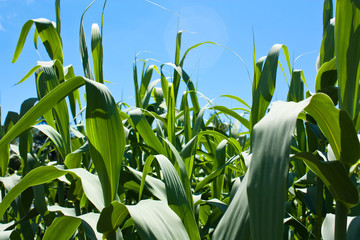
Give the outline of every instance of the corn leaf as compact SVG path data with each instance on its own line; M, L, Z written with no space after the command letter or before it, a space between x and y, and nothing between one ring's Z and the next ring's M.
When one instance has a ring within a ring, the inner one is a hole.
M81 220L79 219L67 216L60 216L62 217L55 218L55 219L48 229L46 230L43 238L44 240L48 239L52 239L55 235L57 239L62 240L66 240L70 239L80 225L81 224Z
M102 210L104 207L104 201L102 197L102 190L98 178L94 175L88 172L84 169L80 169L62 170L57 168L53 166L42 166L32 170L15 186L6 194L4 199L0 204L0 216L2 217L7 209L10 205L13 200L29 187L49 182L62 176L69 173L81 179L84 192L89 200L91 201L98 210Z
M40 125L35 125L32 127L40 131L48 137L49 137L56 147L61 155L64 160L66 156L66 150L64 144L64 142L60 134L52 127L48 125L42 124Z
M61 84L54 89L44 97L33 107L25 114L21 118L14 127L9 130L3 137L0 141L0 148L5 146L11 141L30 128L35 122L38 119L55 106L58 102L64 98L73 91L78 88L85 84L85 78L81 77L75 77Z
M200 239L199 231L196 223L193 210L187 196L186 192L182 183L174 167L171 163L169 159L162 155L151 156L146 160L143 172L143 176L141 185L143 186L147 173L149 173L151 169L150 167L154 159L159 163L163 174L166 189L168 204L180 218L183 223L188 234L191 239Z
M150 125L139 108L134 110L130 111L129 114L133 123L134 123L136 129L144 140L147 145L151 147L159 153L162 154L166 154L164 147L154 133Z
M44 45L49 56L53 60L58 59L62 64L63 60L62 44L58 34L52 22L48 20L43 18L38 18L40 19L35 19L27 21L24 25L21 32L12 61L14 64L18 58L22 50L25 43L26 38L31 27L35 23L37 33L38 33Z
M255 126L254 130L253 141L254 147L249 172L249 180L247 190L248 194L250 217L251 235L252 239L277 239L281 238L283 231L283 215L287 182L289 150L292 132L294 128L298 114L304 109L315 119L332 146L338 147L338 156L345 156L349 157L356 150L355 154L348 160L341 160L345 164L350 164L356 158L359 141L355 139L356 133L353 125L349 124L349 117L334 107L330 98L323 94L317 94L312 97L298 103L288 102L289 103L278 102L272 106L270 113Z
M342 164L338 161L327 161L329 162L322 161L316 156L310 153L306 152L301 153L297 154L292 158L302 159L308 167L321 179L330 191L336 201L340 201L344 204L349 208L350 208L358 204L359 198L356 188L349 178L347 172Z
M359 100L359 81L360 73L359 69L360 65L360 37L359 32L360 28L360 9L355 4L356 1L348 0L339 0L336 5L335 22L335 50L338 78L339 96L339 105L340 109L344 110L350 115L351 119L356 120L360 108L358 98Z
M265 114L269 105L275 90L276 78L279 54L282 48L288 64L289 69L291 72L290 61L287 47L285 45L275 44L270 50L268 54L262 70L256 72L256 78L253 83L253 98L251 116L250 114L251 130L255 125ZM258 63L262 66L262 60ZM260 72L262 74L259 76Z
M160 201L148 200L143 200L136 205L126 206L129 212L142 239L147 239L151 240L160 239L166 240L171 239L177 239L181 240L190 239L183 224L178 216L169 208L167 204Z
M336 84L337 80L336 60L336 58L334 58L324 63L320 68L316 76L315 85L315 91L317 92L321 90L330 86L334 86Z
M248 195L246 190L248 179L249 174L247 173L240 184L237 188L233 197L228 207L223 216L216 227L213 235L213 239L224 239L235 240L240 239L249 240L251 235L250 230L249 210Z
M102 36L101 36L99 27L96 23L92 25L91 36L91 43L92 53L93 63L94 69L95 81L100 83L104 83L103 76L103 55L102 40Z
M122 162L125 148L125 134L120 115L116 104L110 92L106 86L100 83L94 82L86 84L87 101L86 116L86 127L87 135L90 151L90 153L103 188L105 204L107 205L117 198L117 192L119 183L121 162Z
M80 30L79 34L80 44L80 52L84 74L86 78L93 79L93 77L90 66L89 59L88 51L87 46L85 33L83 23L83 19L85 14L90 7L95 1L95 0L88 5L88 6L84 12L81 17L80 24Z

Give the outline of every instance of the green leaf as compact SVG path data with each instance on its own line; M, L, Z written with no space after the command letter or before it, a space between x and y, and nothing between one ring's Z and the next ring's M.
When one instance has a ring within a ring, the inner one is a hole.
M216 227L213 235L213 239L225 239L234 240L241 239L250 240L250 231L249 210L248 195L246 189L249 175L248 171L240 184L237 188L235 194L232 199L228 207L223 216Z
M359 81L360 73L359 69L360 65L360 56L359 47L360 37L359 32L360 28L360 9L354 3L358 1L348 0L342 0L338 2L337 0L335 18L335 50L338 76L339 98L339 107L350 115L351 119L355 120L360 109L359 100Z
M193 210L187 196L186 192L180 179L174 167L171 163L169 159L162 155L158 155L152 156L152 155L147 158L143 171L142 185L146 178L147 173L152 169L150 168L151 164L154 159L158 162L161 168L163 175L166 189L168 204L180 218L184 224L187 232L191 239L200 239L199 231L196 223Z
M103 55L102 38L100 32L99 27L96 23L92 25L91 38L92 56L94 69L95 81L100 83L104 83L103 76Z
M140 109L135 109L131 111L130 110L129 114L133 123L134 123L136 129L144 140L145 143L149 146L156 150L158 153L162 154L166 154L164 147L154 133L150 125L144 116Z
M290 85L287 98L287 101L291 101L298 102L302 101L304 98L304 86L302 76L303 73L302 70L295 70L292 74Z
M60 0L56 0L55 3L56 20L56 28L58 35L61 41L60 35L61 37L61 24L60 9Z
M142 181L143 173L132 168L128 166L125 168L127 168L135 179L136 183L137 183L142 186L139 189L139 199L141 199L142 191L143 193L143 188L147 190L154 196L160 200L166 202L167 202L166 191L165 184L160 180L154 177L147 175L143 186L141 185Z
M14 64L18 58L22 50L27 36L31 26L35 23L36 30L40 37L44 45L49 56L53 60L58 59L62 64L63 60L62 44L58 34L52 22L48 20L43 18L38 18L40 19L35 19L27 21L24 25L21 32L12 61Z
M317 92L321 90L330 86L334 86L336 84L337 80L336 62L336 58L334 58L324 63L320 68L316 76L315 85L315 91Z
M76 89L85 84L85 78L81 77L75 77L61 84L54 89L44 97L33 107L25 114L21 118L14 127L9 130L2 138L0 141L0 148L4 147L4 146L30 128L35 122L38 119L55 106L59 101L63 99L69 94Z
M16 85L21 83L25 81L26 80L41 67L41 65L37 65L31 69L20 81L16 83Z
M110 205L104 208L101 213L100 216L99 220L97 224L97 229L100 233L104 233L106 235L116 230L123 222L128 215L129 213L126 206L123 204L119 202L115 201L113 201Z
M215 160L213 163L213 167L212 170L214 171L220 167L221 166L225 164L226 154L226 150L227 140L222 140L218 145L216 149ZM224 180L224 173L222 172L217 176L212 185L213 193L213 198L221 199L221 195L223 190Z
M16 185L8 192L3 200L0 204L0 217L2 217L7 209L10 205L13 200L29 187L49 182L62 176L68 173L73 174L81 179L84 192L87 197L94 205L98 210L102 210L104 207L104 201L102 197L102 189L97 176L92 174L88 172L84 169L61 170L53 166L42 166L32 170Z
M66 156L64 163L65 164L67 168L71 169L72 168L80 168L81 166L81 162L83 153L89 152L89 146L87 141L85 144L78 149L71 153Z
M229 98L234 99L246 106L249 110L250 109L252 108L242 99L236 96L230 95L221 95L221 97L225 97Z
M160 201L148 200L144 200L133 206L126 206L142 239L161 239L165 240L172 239L177 239L181 240L190 239L183 224L178 216L169 208L167 204Z
M309 104L311 97L299 103L289 102L277 102L273 104L270 111L255 127L253 131L253 148L252 159L248 171L249 177L247 185L247 190L249 206L250 218L251 238L255 240L258 239L281 239L283 232L283 220L285 204L285 196L287 185L288 163L290 151L291 136L294 129L298 114Z
M45 240L48 239L53 239L55 235L57 239L62 240L66 240L70 239L80 225L81 224L81 220L79 219L67 216L62 216L54 219L53 223L50 226L45 232L43 239Z
M81 17L80 24L80 31L79 35L80 43L80 52L84 74L86 78L93 79L93 75L92 74L90 65L89 60L88 50L87 48L85 32L84 33L83 19L85 14L90 7L95 1L95 0L88 5L88 6L84 12Z
M341 201L348 209L358 204L359 199L358 192L356 188L349 178L347 172L341 162L337 161L327 161L329 162L322 161L316 156L310 153L306 152L302 152L297 154L293 157L304 161L307 166L320 178L330 191L336 201Z
M48 125L43 124L39 125L36 125L32 127L40 131L44 134L51 139L51 140L55 145L64 160L66 156L66 151L63 140L61 136L53 127L52 127Z
M123 159L125 147L125 135L119 111L115 102L110 92L106 86L100 83L94 82L86 84L87 101L86 116L86 128L91 157L93 161L103 189L105 204L107 205L117 198L117 192L119 183L121 163Z
M168 145L171 151L180 170L180 178L185 191L189 202L191 207L192 207L193 200L190 183L189 178L190 175L189 175L186 167L184 162L179 153L171 142L166 139L163 140L168 144Z
M327 214L323 222L321 230L322 236L324 240L332 240L334 239L335 221L335 214L328 213L330 214ZM357 239L360 233L360 217L358 216L356 217L347 217L347 227L346 240L353 240Z
M325 33L326 29L326 28L330 21L333 17L333 0L326 0L324 1L323 14L323 30Z
M329 142L337 160L340 160L343 164L349 168L354 164L355 164L360 157L360 145L355 129L354 125L351 120L348 114L344 111L338 109L334 107L333 103L327 95L321 94L315 94L311 100L311 104L306 107L305 110L307 112L315 119L321 130Z
M143 101L149 85L152 75L154 67L156 68L156 66L155 65L151 65L147 67L145 73L142 77L142 79L140 87L140 99ZM144 66L145 68L145 64L144 62Z
M76 124L76 103L78 106L80 110L81 108L81 101L79 91L77 88L73 93L69 95L69 100L71 112L75 122ZM76 76L75 75L74 70L72 65L71 65L64 67L64 69L65 79L67 80L72 78Z
M335 57L335 39L334 35L335 25L335 19L329 19L327 23L326 22L327 26L324 25L324 29L323 38L322 40L318 62L318 67L320 67L325 63L329 61ZM327 4L325 2L330 2L328 1L324 1L324 5L325 4ZM332 16L332 11L331 14Z
M270 103L275 90L276 78L279 54L282 48L290 71L291 73L290 61L287 46L279 44L275 44L270 50L268 54L262 70L261 69L262 61L259 62L261 66L257 66L261 72L259 71L256 72L256 76L254 77L253 88L253 98L251 116L250 114L251 130L255 125L265 114ZM254 79L258 77L258 80Z
M193 191L197 192L201 190L205 185L213 181L214 181L214 179L222 173L224 168L236 160L240 158L239 157L238 155L231 158L222 165L220 166L215 170L209 174L197 184L195 190Z
M221 112L229 115L233 117L237 120L245 127L248 129L250 129L250 124L249 120L248 120L237 113L235 111L231 110L224 106L218 105L214 106L212 108Z

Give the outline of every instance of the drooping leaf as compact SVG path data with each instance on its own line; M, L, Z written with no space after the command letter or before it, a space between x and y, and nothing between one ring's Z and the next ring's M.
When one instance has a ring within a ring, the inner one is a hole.
M43 18L38 18L40 19L35 19L27 21L24 25L21 32L12 61L14 64L18 58L22 50L25 43L26 38L31 27L35 23L36 30L40 37L44 45L49 56L53 60L58 59L63 64L63 59L62 44L58 34L52 22L48 20Z
M68 173L73 174L81 179L83 188L85 193L87 197L95 206L99 210L104 209L104 200L102 197L102 189L97 176L92 174L88 172L84 169L61 170L53 166L42 166L32 170L16 185L8 192L3 200L0 204L0 216L2 217L7 209L10 205L13 200L29 187L49 182L62 176Z
M306 152L301 153L297 154L293 157L295 158L303 160L310 169L320 178L330 191L336 201L341 201L346 207L350 208L358 204L359 199L357 190L356 188L349 178L347 172L342 164L338 161L327 161L329 162L322 161L316 156L310 153Z
M178 216L168 206L168 205L160 201L148 200L143 200L136 205L126 206L142 239L161 239L165 240L172 239L177 239L181 240L190 239L183 224Z
M14 127L10 129L0 141L0 148L5 146L11 141L30 128L35 122L38 119L55 106L59 101L67 96L71 92L85 84L85 78L81 77L75 77L61 84L48 94L44 97L32 108L25 114L21 118Z

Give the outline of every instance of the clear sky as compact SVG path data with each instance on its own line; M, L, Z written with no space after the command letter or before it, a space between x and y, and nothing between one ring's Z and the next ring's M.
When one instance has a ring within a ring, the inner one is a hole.
M179 20L179 29L184 29L182 50L203 41L212 41L230 48L243 58L252 78L253 68L253 29L256 43L256 58L266 55L273 44L280 43L288 47L291 59L296 69L303 69L310 91L313 91L316 72L315 64L322 37L322 15L323 1L317 0L183 0L151 0L171 11L165 10L144 0L121 1L117 0L108 0L104 18L104 78L113 84L107 84L116 101L124 100L131 105L135 104L132 67L135 55L140 52L139 58L153 58L163 63L174 61L176 29ZM21 103L27 98L36 96L34 76L19 85L14 86L37 62L49 60L39 40L40 57L36 51L33 44L33 30L31 30L23 51L16 63L12 65L11 61L22 26L27 20L42 17L55 21L54 0L0 0L0 68L2 121L9 110L19 112ZM234 53L219 46L205 45L193 51L189 56L184 69L192 78L200 92L217 103L229 107L240 107L237 102L221 98L220 95L227 94L236 95L251 104L251 83L244 65ZM73 64L76 75L83 75L79 47L79 35L80 17L91 0L61 0L62 35L64 55L64 65ZM88 46L90 46L90 35L92 22L100 25L103 0L97 0L85 15L84 24ZM279 67L278 71L277 88L273 100L286 100L287 85ZM308 52L313 52L300 58L294 63L297 57ZM282 52L281 61L285 64Z

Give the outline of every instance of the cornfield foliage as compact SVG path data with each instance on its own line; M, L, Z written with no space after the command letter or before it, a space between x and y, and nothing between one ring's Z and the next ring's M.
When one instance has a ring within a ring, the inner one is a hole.
M256 59L254 50L254 68L251 106L237 96L224 96L238 101L238 106L234 109L212 104L200 106L198 92L183 66L187 56L193 49L212 42L199 43L185 51L181 50L182 31L177 32L174 63L154 64L142 59L135 59L133 67L136 105L132 107L123 102L117 102L103 82L103 64L102 25L93 24L91 30L91 48L88 48L82 18L80 24L80 50L84 76L75 76L73 66L63 66L62 41L60 31L60 0L55 0L55 22L45 19L31 19L24 24L14 54L13 63L19 58L30 29L35 25L34 40L37 48L39 37L49 55L50 61L38 62L18 84L35 75L37 98L25 99L19 113L9 112L1 125L0 156L1 191L0 216L0 239L252 239L256 240L273 239L360 239L360 223L359 184L360 145L358 135L360 128L360 94L359 89L360 67L360 3L356 0L337 0L334 7L332 0L324 0L323 23L323 38L317 62L316 93L304 92L305 81L303 71L292 68L287 47L276 43L266 56ZM286 101L272 102L275 86L280 54L284 54L291 81ZM83 86L86 94L82 98L79 90ZM180 84L186 88L186 92L180 93ZM228 122L221 119L228 117Z

